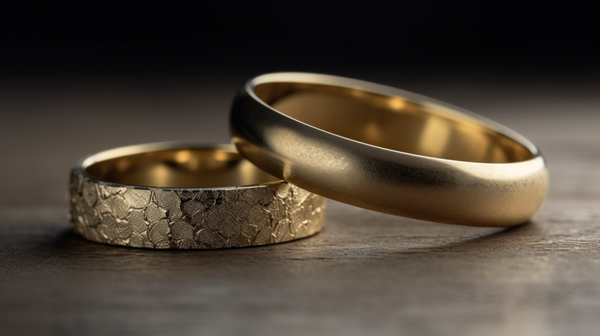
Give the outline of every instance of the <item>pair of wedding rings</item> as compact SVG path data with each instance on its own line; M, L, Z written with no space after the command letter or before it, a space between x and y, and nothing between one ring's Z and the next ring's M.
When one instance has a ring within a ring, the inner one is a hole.
M230 122L233 145L206 145L194 143L161 143L118 148L95 154L81 161L72 171L70 187L70 225L75 232L92 241L133 247L194 249L255 246L287 241L310 236L320 231L324 225L325 197L372 210L412 218L443 223L476 226L513 226L527 222L540 208L548 190L548 174L544 158L537 147L527 139L506 127L464 110L429 98L393 88L357 80L325 75L302 73L276 73L259 76L248 81L236 95L231 111Z

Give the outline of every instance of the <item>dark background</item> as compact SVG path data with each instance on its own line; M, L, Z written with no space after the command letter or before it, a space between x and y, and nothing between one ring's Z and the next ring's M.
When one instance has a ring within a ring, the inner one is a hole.
M287 70L297 70L333 73L352 73L353 69L369 70L398 69L420 73L442 70L516 72L596 71L600 57L599 24L592 7L574 2L481 2L429 1L375 1L227 2L198 3L191 7L166 3L128 6L117 3L100 3L83 5L29 4L6 2L0 8L1 41L0 46L0 71L4 74L158 74L218 72L241 72L256 73Z
M593 9L574 2L527 4L519 2L462 2L430 1L380 1L222 2L199 2L189 7L169 3L134 5L107 2L72 5L49 3L4 2L0 7L0 151L8 160L2 173L0 199L5 204L29 204L29 195L44 185L46 195L37 194L48 204L65 207L67 170L81 157L108 148L157 141L229 141L227 114L233 96L243 82L260 73L283 71L318 72L361 79L384 84L423 94L475 111L521 132L552 135L554 143L578 136L582 131L572 122L581 117L592 128L600 85L600 63L599 22ZM538 130L532 132L526 125L524 114L528 117ZM550 117L561 117L551 125L540 123Z

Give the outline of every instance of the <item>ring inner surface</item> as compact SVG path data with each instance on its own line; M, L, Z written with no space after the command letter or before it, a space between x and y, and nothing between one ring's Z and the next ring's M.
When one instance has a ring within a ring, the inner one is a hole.
M533 158L532 153L522 144L479 123L465 115L436 104L418 104L399 97L382 95L355 89L326 85L299 83L273 82L256 85L254 90L256 95L266 103L286 115L322 130L361 142L398 151L427 156L453 160L488 163L507 163L524 161Z
M120 156L92 163L83 169L86 174L100 180L122 184L152 187L175 188L210 188L236 186L246 186L279 181L281 180L264 172L243 158L239 154L221 149L205 148L183 148L146 152Z

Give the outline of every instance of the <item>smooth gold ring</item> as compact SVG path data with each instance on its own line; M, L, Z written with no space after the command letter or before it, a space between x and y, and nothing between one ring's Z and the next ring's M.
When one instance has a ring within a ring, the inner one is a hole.
M233 145L206 145L190 143L158 143L113 149L93 155L83 160L72 170L70 184L70 225L73 231L90 240L108 244L147 248L202 249L255 246L289 241L310 236L320 231L324 223L325 199L267 174L239 156Z
M274 73L256 77L246 83L235 98L230 117L232 136L240 154L268 173L317 194L343 202L373 210L427 221L476 226L511 226L525 223L538 211L547 193L548 175L545 161L539 149L527 139L506 127L467 111L426 97L390 87L357 80L325 75L304 73Z

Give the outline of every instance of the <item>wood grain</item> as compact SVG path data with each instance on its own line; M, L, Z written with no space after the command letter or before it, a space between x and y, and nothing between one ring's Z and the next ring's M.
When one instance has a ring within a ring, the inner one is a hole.
M347 74L404 88L460 105L510 126L536 143L546 155L551 175L551 191L543 209L530 224L511 229L477 228L427 223L381 214L329 201L326 230L310 239L264 247L202 251L157 251L107 246L83 240L68 231L66 197L69 168L84 155L120 145L169 140L227 141L227 111L232 95L245 76L221 78L172 78L168 81L112 78L31 79L5 78L0 81L1 140L0 203L0 324L3 335L51 334L56 335L234 335L363 335L367 334L474 335L595 335L600 325L600 97L600 81L557 78L446 76L408 79L400 74Z

